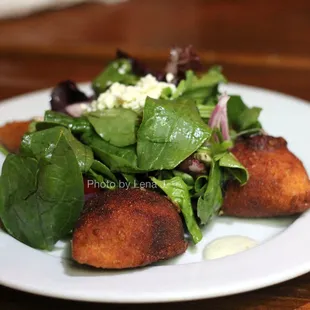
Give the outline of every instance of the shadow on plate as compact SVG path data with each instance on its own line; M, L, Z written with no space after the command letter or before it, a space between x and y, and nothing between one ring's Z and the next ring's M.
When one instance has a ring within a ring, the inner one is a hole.
M151 265L147 266L121 270L113 269L102 269L76 263L76 262L71 259L71 242L67 242L63 250L64 252L64 257L60 257L64 272L67 276L74 277L92 277L97 276L97 277L121 275L130 274L144 271L149 268L153 268L157 266L174 265L177 263L178 258L175 258L161 262L155 263Z

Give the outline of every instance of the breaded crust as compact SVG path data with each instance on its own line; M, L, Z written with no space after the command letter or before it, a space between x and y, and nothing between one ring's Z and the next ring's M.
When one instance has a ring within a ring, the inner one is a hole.
M157 193L146 190L138 189L120 189L112 191L104 191L88 201L74 231L72 242L72 258L79 263L90 265L95 267L115 269L130 268L144 266L161 260L168 259L185 252L187 248L187 244L184 239L184 232L181 219L174 205L166 198Z
M222 209L225 215L244 217L269 217L290 215L303 212L310 207L310 182L306 171L301 161L287 149L287 143L283 138L279 138L263 135L258 135L238 142L232 150L234 154L244 166L248 169L250 176L248 183L242 187L235 181L230 181L227 185L223 208Z
M0 127L0 144L4 146L9 152L14 153L18 153L21 141L21 140L24 134L28 131L28 126L29 128L30 121L23 121L21 122L14 122L8 123L2 127Z

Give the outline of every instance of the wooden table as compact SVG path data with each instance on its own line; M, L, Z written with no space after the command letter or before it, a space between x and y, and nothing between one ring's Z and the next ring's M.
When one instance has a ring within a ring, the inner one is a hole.
M221 0L132 0L123 4L107 6L95 4L83 5L61 11L47 12L21 19L0 21L0 99L51 86L60 80L70 78L80 82L90 80L112 57L116 47L120 47L150 63L154 67L163 66L171 44L182 45L193 44L200 53L205 66L216 63L223 65L227 76L231 81L259 86L279 91L310 100L310 2L306 0L275 0L271 1ZM218 299L186 303L160 305L164 309L310 309L310 273L291 281L269 288L241 295ZM49 309L62 308L72 306L76 309L158 309L158 305L123 306L119 305L105 305L78 303L35 296L0 287L0 309L32 309L36 305Z

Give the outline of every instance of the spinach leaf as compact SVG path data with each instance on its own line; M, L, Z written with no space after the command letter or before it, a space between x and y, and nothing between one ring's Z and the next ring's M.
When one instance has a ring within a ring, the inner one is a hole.
M189 232L190 233L195 244L199 242L202 238L202 234L200 229L196 221L191 203L191 201L188 188L186 184L181 177L178 176L168 180L159 180L151 176L151 180L166 193L166 194L175 204L179 206L181 210L187 227Z
M146 101L142 123L138 131L137 145L138 165L141 169L149 171L167 169L173 169L185 159L199 148L211 135L211 129L203 122L193 101L184 99L170 100L153 99L148 97Z
M222 169L224 173L228 172L228 174L232 176L239 181L242 185L246 184L249 178L249 175L247 170L239 161L229 150L233 145L231 141L226 140L220 143L215 142L210 145L211 155L214 161L218 161L219 165Z
M56 242L61 238L68 234L73 228L78 218L84 203L83 178L74 153L63 133L56 142L56 145L50 151L49 156L38 159L17 155L8 155L3 165L2 174L0 181L0 193L2 197L0 199L0 217L7 231L18 240L32 247L42 249L51 250Z
M243 101L240 96L232 95L229 100L227 107L228 119L231 127L237 131L237 132L255 128L263 128L258 120L260 113L262 109L257 107L250 108L246 106L246 105Z
M199 197L204 194L208 185L208 176L206 175L201 175L200 177L199 175L195 181L194 185L195 197Z
M182 178L183 181L185 182L189 189L191 189L193 186L195 182L193 177L189 174L182 171L176 170L172 170L172 172L174 176L178 176Z
M129 109L117 108L112 109L108 109L103 111L98 111L87 114L87 118L97 133L101 138L115 146L122 147L134 144L136 143L136 134L138 122L138 114L133 111Z
M257 107L253 107L243 111L240 116L240 119L244 121L239 122L240 126L240 131L245 130L250 128L261 127L261 126L258 120L260 114L262 110L262 109Z
M218 162L212 161L211 168L209 174L208 180L208 184L205 192L203 196L199 197L197 207L197 214L200 219L202 224L206 224L213 216L217 214L222 205L223 201L221 186L221 173L220 168Z
M97 160L94 160L92 164L91 169L99 174L103 175L103 176L112 181L116 183L118 182L118 180L115 176L107 166L101 162Z
M249 175L247 170L238 160L232 153L228 152L226 152L219 157L217 156L218 161L219 159L219 166L224 168L228 171L229 171L232 176L239 181L241 185L245 185L249 179Z
M61 137L64 137L72 149L75 155L82 173L87 172L90 168L93 162L93 153L91 149L87 146L78 141L70 132L69 130L63 127L58 126L52 128L24 135L21 144L21 152L23 155L37 158L38 160L43 157L49 157L51 153L57 145L58 142Z
M73 134L80 134L86 132L92 131L92 127L88 120L84 117L76 118L60 113L49 110L45 112L44 121L45 122L39 122L36 124L37 130L47 129L47 128L51 127L50 124L54 124L63 126L69 129L70 129Z
M173 98L181 97L199 100L200 103L204 104L209 103L207 104L215 105L217 101L218 89L219 83L226 83L227 81L221 72L221 67L215 66L209 69L209 71L200 77L196 76L193 71L190 70L186 72L186 78L180 82L174 95Z
M109 64L93 81L92 84L93 89L97 95L103 92L111 85L116 82L128 85L135 85L139 78L139 77L132 73L132 65L129 59L117 59Z
M86 144L90 146L97 158L110 168L112 172L134 173L145 172L137 167L137 156L135 146L129 146L120 148L113 145L105 141L95 133L86 133L81 136L81 141Z

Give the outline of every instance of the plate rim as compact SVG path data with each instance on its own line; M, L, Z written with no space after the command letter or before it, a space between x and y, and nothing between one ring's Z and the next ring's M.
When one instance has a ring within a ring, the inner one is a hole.
M127 295L121 299L113 295L100 294L99 290L96 295L92 294L88 295L79 290L66 292L60 291L55 285L52 290L46 288L51 282L46 282L43 287L37 284L29 284L21 283L19 280L5 279L4 274L0 273L0 284L15 289L40 295L65 299L84 301L101 302L126 303L172 302L193 300L225 296L235 294L273 285L296 277L310 271L310 249L302 245L310 242L310 233L309 236L302 233L308 228L306 224L310 222L310 211L303 214L291 225L282 233L261 245L246 252L229 257L220 259L215 262L207 262L193 263L186 265L155 266L143 268L143 273L154 276L155 270L161 274L169 274L167 269L178 269L182 270L185 266L194 273L203 273L205 269L201 270L202 265L208 264L212 265L220 263L223 272L228 272L230 265L238 262L241 257L245 260L244 267L250 268L249 262L255 257L263 257L263 251L267 250L274 255L286 256L289 260L284 271L273 274L266 279L261 278L255 281L248 279L241 284L234 286L227 287L222 291L216 290L205 292L202 286L198 289L188 291L184 288L180 290L158 295L158 292L154 292L144 293L143 296L133 296ZM279 101L284 98L299 104L309 107L309 103L305 100L275 91L248 85L229 83L229 87L239 89L243 89L254 92L262 92L266 95L270 94L279 97ZM51 89L45 89L10 98L0 102L0 110L18 100L28 100L32 97L45 95ZM48 260L44 252L32 249L22 244L4 233L0 232L0 239L9 239L8 244L14 244L18 248L22 247L27 248L26 252L39 253L38 257L44 256L49 262L63 260L49 255ZM297 241L290 238L296 234L303 235L302 241L293 242L293 246L289 247L284 246L290 241ZM10 264L10 257L0 255L0 272L4 263ZM294 251L297 251L300 255L297 263ZM83 88L88 87L89 83L78 84ZM23 267L19 266L20 270L15 270L16 273L22 273ZM274 244L283 245L275 251ZM279 262L278 268L284 268L283 262ZM178 271L179 276L177 278L181 281L180 275ZM191 277L185 279L191 281ZM0 252L2 247L0 244Z

